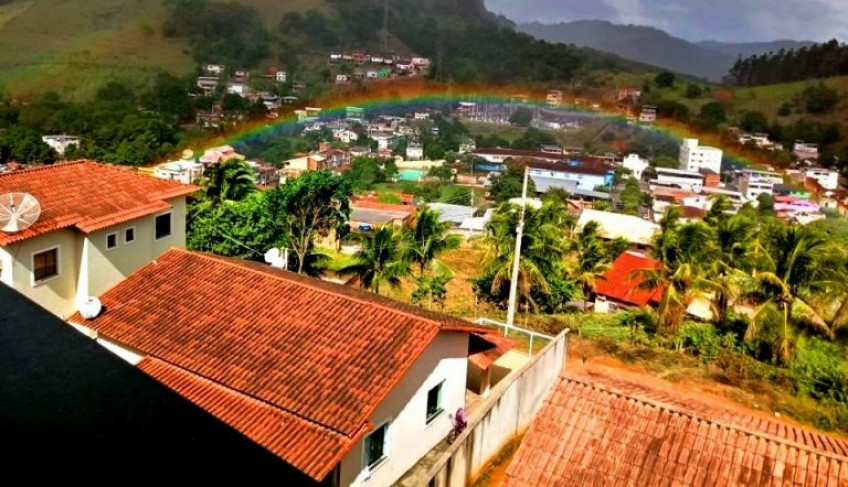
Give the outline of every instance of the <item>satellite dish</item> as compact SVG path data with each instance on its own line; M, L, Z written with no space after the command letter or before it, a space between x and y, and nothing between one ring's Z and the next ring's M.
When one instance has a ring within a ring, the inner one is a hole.
M264 258L265 262L270 264L273 268L286 269L287 267L287 255L283 255L279 248L273 248L264 253Z
M38 219L41 213L41 206L37 199L32 195L25 193L8 193L0 196L0 231L8 233L15 233L26 229L33 225Z
M80 305L79 310L80 314L87 320L91 320L97 317L100 313L102 309L102 305L100 300L96 297L89 297Z

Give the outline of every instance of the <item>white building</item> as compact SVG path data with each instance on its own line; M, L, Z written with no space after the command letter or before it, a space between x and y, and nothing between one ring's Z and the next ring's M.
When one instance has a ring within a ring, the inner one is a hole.
M740 194L741 192L749 201L757 201L758 196L762 194L773 195L775 183L771 180L750 175L744 175L739 178L737 183Z
M645 159L641 158L638 154L629 154L623 159L622 167L631 171L632 175L638 180L641 180L645 170L650 166L649 162Z
M529 169L529 177L536 183L537 188L557 186L556 181L568 181L574 183L575 187L585 190L592 190L601 186L609 186L612 182L613 171L610 166L598 162L588 161L581 163L574 160L574 164L568 163L548 163L536 161L528 161Z
M652 124L656 122L657 116L657 111L656 107L652 106L643 106L640 112L639 119L639 123L644 124Z
M377 143L377 147L378 151L387 151L391 150L394 144L395 140L395 136L393 132L391 133L386 132L384 133L376 133L371 136Z
M693 191L698 192L704 187L704 175L699 172L688 171L679 169L665 168L655 168L657 178L651 181L652 184L665 187L676 187L688 191Z
M285 83L287 80L287 73L286 71L278 70L275 74L275 80L280 83Z
M233 82L228 84L226 90L228 94L233 94L238 95L242 97L246 97L250 93L250 89L248 83L241 83Z
M193 184L203 176L204 168L203 164L194 160L181 160L163 163L158 165L154 168L153 176L158 179L177 182L184 184Z
M800 160L817 160L819 156L819 148L817 144L807 143L800 141L795 141L793 148L793 154Z
M422 160L424 157L424 148L423 144L416 142L411 142L407 144L406 153L406 160L415 161Z
M695 172L702 168L711 170L718 174L721 174L721 165L723 153L721 149L705 146L699 146L699 139L684 139L680 148L680 167L685 170Z
M76 136L62 135L47 135L42 137L42 141L52 148L55 152L61 156L63 156L68 148L72 146L80 146L81 138Z
M357 141L359 137L358 133L354 131L347 128L339 128L333 130L333 139L337 140L346 144L350 144Z
M839 173L838 171L821 168L809 168L804 171L805 178L811 178L817 181L821 187L827 190L833 191L839 189Z
M476 366L469 360L471 340L486 339L478 334L493 332L465 321L404 306L363 291L299 276L293 273L249 263L173 249L100 297L105 308L97 318L86 320L77 314L69 320L81 331L310 478L309 485L390 486L446 438L452 427L451 415L466 405L467 386Z
M89 162L79 161L8 173L0 175L0 198L6 198L11 193L28 193L40 203L40 213L32 226L20 231L0 228L0 281L13 288L52 313L64 318L73 313L88 297L97 295L114 286L141 267L151 262L171 247L185 247L186 196L198 191L197 187L159 180L124 169Z
M774 171L749 168L744 168L737 171L737 178L749 177L758 180L763 180L771 182L774 184L783 184L783 177L778 173Z

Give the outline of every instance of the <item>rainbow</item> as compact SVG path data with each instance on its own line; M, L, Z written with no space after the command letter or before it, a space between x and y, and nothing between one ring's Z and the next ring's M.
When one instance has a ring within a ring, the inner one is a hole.
M313 107L322 108L318 119L325 120L344 118L348 107L362 108L367 115L382 113L408 113L417 109L455 107L462 102L473 102L479 104L499 104L518 103L531 108L537 107L557 111L565 115L624 123L628 122L623 114L615 111L592 109L585 106L565 103L554 109L546 104L546 93L533 92L527 89L477 86L459 87L455 86L417 85L412 87L388 83L371 85L357 93L346 93L314 102ZM696 132L686 125L659 118L656 124L638 129L649 132L664 140L678 142L684 138L699 138L705 143L723 149L728 160L737 166L763 165L764 161L758 159L737 145L724 143L717 134ZM294 113L297 107L293 106L287 113L281 113L277 119L260 122L240 127L236 131L214 141L218 145L226 144L238 147L250 146L278 136L294 133L302 124Z

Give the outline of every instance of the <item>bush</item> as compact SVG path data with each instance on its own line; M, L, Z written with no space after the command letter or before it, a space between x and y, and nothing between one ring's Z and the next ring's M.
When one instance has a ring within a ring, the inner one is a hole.
M720 335L715 327L709 324L688 324L680 328L675 337L675 341L678 347L706 361L713 361L719 356L724 344L723 337Z
M789 370L798 394L821 400L831 400L848 406L848 365L838 358L845 357L846 350L843 346L820 339L800 340L795 356L789 366Z

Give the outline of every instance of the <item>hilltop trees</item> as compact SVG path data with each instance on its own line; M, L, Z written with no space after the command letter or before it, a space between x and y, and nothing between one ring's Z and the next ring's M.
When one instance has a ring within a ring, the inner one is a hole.
M828 42L798 49L782 50L775 53L764 54L745 58L740 58L731 69L728 78L730 82L744 86L752 86L824 78L848 74L848 47L834 39Z

